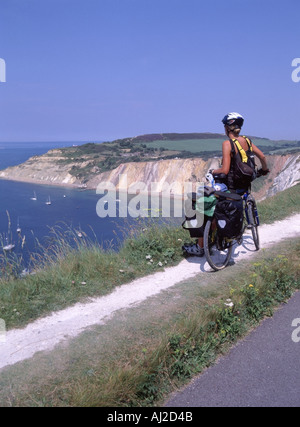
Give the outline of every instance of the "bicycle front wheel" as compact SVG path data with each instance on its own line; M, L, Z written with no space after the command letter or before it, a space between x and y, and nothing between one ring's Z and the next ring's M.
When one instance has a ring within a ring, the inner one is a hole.
M226 239L220 239L218 236L216 227L211 220L207 220L204 232L204 250L207 262L213 270L217 271L225 268L228 264L231 258L232 250L232 241L226 241Z
M253 202L249 201L247 205L247 211L248 215L249 225L251 229L253 240L256 250L259 250L260 246L258 230L258 225L256 220L256 216L254 210L254 206Z

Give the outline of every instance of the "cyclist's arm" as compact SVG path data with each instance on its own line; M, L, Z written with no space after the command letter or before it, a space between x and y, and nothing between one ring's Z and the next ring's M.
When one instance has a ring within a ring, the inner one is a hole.
M252 148L254 153L259 159L261 163L262 169L263 171L267 171L268 169L266 158L263 152L257 147L252 143Z
M227 175L229 173L231 160L231 145L229 140L227 140L223 142L222 149L222 164L221 168L213 170L213 174L219 174L223 173Z

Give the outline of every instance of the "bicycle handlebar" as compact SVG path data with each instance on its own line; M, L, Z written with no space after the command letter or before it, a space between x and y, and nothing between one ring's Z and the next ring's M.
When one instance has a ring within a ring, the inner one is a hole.
M265 171L261 168L257 170L256 173L256 177L258 178L262 176L266 176L270 171L269 169L265 170Z
M227 177L227 175L223 173L217 174L212 174L212 173L210 170L209 173L213 175L214 180L220 182L224 181ZM261 168L256 170L256 177L258 178L262 176L266 176L270 171L269 169L265 170L265 171Z

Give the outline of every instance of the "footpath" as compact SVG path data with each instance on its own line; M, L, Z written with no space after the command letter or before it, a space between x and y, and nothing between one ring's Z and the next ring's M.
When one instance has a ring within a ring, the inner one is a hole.
M291 297L287 304L283 305L277 310L272 318L267 318L243 340L238 343L225 357L221 357L216 364L209 368L183 390L170 398L166 403L165 407L300 407L300 290Z

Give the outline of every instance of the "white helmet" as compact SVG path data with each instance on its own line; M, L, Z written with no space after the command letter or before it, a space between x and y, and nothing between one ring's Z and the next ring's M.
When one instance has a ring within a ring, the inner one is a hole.
M234 112L232 112L228 114L222 119L223 124L226 125L232 126L235 128L239 128L239 129L243 126L244 120L243 116L238 113Z

